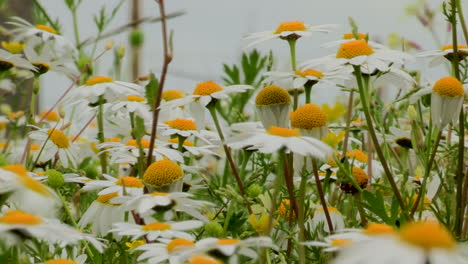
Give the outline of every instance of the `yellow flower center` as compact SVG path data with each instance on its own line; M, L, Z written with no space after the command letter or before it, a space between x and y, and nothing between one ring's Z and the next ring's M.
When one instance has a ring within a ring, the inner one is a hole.
M39 24L35 26L37 29L45 31L53 34L57 34L57 31L53 28L52 27L40 24Z
M373 54L374 52L371 46L364 40L353 40L355 41L351 41L344 43L341 44L339 49L336 55L336 58L340 58L351 59L355 57L367 55L367 56Z
M40 113L40 118L49 121L54 122L58 122L60 119L60 117L57 112L53 111L52 111L47 114L48 110L45 110Z
M3 48L14 54L17 54L22 52L24 48L25 44L24 44L20 42L8 42L2 41L1 44Z
M442 96L453 97L462 96L464 95L464 91L463 84L457 79L453 77L450 76L439 79L434 85L432 91Z
M299 21L289 21L291 22L286 22L280 23L280 24L274 33L277 34L281 33L285 31L305 31L307 28L303 22Z
M360 187L362 188L366 187L367 184L369 179L368 175L362 169L357 167L353 167L352 172L353 176Z
M269 222L269 215L265 214L261 214L260 216L256 216L255 214L251 214L249 217L249 221L253 228L259 233L263 233L267 230ZM273 221L273 226L275 223L275 221Z
M31 144L30 146L30 150L33 151L35 151L40 150L41 146L37 144Z
M162 99L166 101L169 101L182 98L184 97L185 92L180 90L165 90L162 95Z
M356 39L354 34L352 33L347 33L343 34L343 39L348 40L352 39ZM367 38L367 34L363 33L357 33L358 37L358 39L365 39Z
M193 95L198 95L203 96L210 95L213 93L218 92L223 90L223 88L219 85L212 81L208 81L204 82L198 83L194 91L193 90Z
M143 188L143 184L141 180L135 177L127 176L122 176L124 177L119 177L117 181L114 183L120 186L123 186L133 188Z
M129 248L133 249L145 244L146 244L146 241L144 240L137 240L130 242L126 242L125 245Z
M88 86L89 86L101 83L111 82L114 80L110 77L104 76L96 76L92 78L88 80L87 80L85 84Z
M105 142L119 142L122 140L118 137L112 137L108 138L105 138Z
M348 245L352 244L352 241L347 239L332 239L330 243L332 245L330 246L339 247L348 246Z
M404 241L415 246L417 246L427 250L435 248L449 249L453 249L456 247L456 243L451 235L443 226L436 222L428 221L426 222L415 222L407 224L400 229L400 238Z
M383 235L395 233L393 227L385 224L371 223L369 223L367 227L363 230L363 234L370 235L370 236L377 235Z
M41 223L42 223L42 218L38 216L37 216L17 210L8 210L4 215L0 217L0 223L14 225L14 224L29 225L37 225Z
M153 163L147 168L144 174L143 178L145 183L155 187L160 187L165 186L177 181L183 177L183 171L181 167L176 163L172 161L168 160L161 160Z
M366 163L368 162L368 157L365 153L360 150L356 149L352 150L354 151L348 152L347 151L346 156L352 159L355 159L359 161L359 162Z
M166 121L164 123L168 125L170 127L174 129L182 130L186 131L187 130L196 130L196 123L193 121L194 120L177 118L178 119Z
M114 193L105 194L103 195L99 195L97 199L96 200L101 203L104 204L109 204L109 201L114 198L118 196L118 192L114 192Z
M278 211L281 217L283 217L283 218L288 215L289 210L290 206L290 200L288 199L283 199L279 207L278 206Z
M147 224L142 227L142 230L147 231L162 231L167 230L171 228L171 225L169 224L158 222L152 222L154 223Z
M445 45L441 47L441 50L444 51L449 49L453 49L453 45ZM457 45L458 49L468 49L468 46L466 45Z
M219 239L216 243L216 244L221 245L234 245L239 243L241 241L237 239Z
M194 143L186 139L185 141L184 139L183 145L186 146L194 146ZM177 138L173 138L168 140L169 143L173 143L177 144L179 143L179 139Z
M326 115L320 107L313 104L306 104L296 109L296 111L291 112L290 118L292 127L309 130L316 128L319 128L325 126L328 120Z
M136 140L134 139L129 139L128 141L127 139L126 145L128 146L132 146L136 148L138 148L138 145ZM142 148L145 149L149 148L150 144L150 141L148 140L142 139L140 142Z
M423 205L423 209L428 209L431 205L431 200L426 196L425 195ZM410 206L413 207L415 202L417 201L418 197L418 195L416 194L411 197L411 202L409 198L408 200L407 198L407 202L412 205ZM421 199L418 203L417 208L419 209L421 205Z
M126 97L127 101L138 102L144 102L146 99L143 97L142 97L135 95L129 95Z
M68 148L70 144L68 139L66 135L60 130L55 128L56 129L50 129L48 130L49 138L58 148Z
M176 238L178 239L174 239L167 244L166 247L168 252L171 253L182 249L188 247L194 247L195 245L195 243L189 240L181 238Z
M8 165L3 167L2 168L2 169L15 173L19 180L23 185L25 187L33 191L45 196L50 196L51 194L49 191L43 184L29 176L27 170L22 166L24 165Z
M300 135L299 131L292 129L284 128L275 126L271 126L267 131L268 134L277 136L286 137L299 137Z
M334 207L328 206L327 208L330 213L334 213L340 215L341 215L341 214L338 209L337 209ZM323 213L324 211L323 207L319 207L321 208L317 208L316 211L316 212L320 212Z
M307 69L303 71L297 70L296 69L295 74L301 76L301 77L312 76L319 78L319 79L323 77L325 75L321 72L313 69Z
M289 104L291 100L291 99L287 90L277 86L268 86L264 88L257 94L256 101L255 100L256 105L266 105L285 104Z
M168 196L168 193L158 192L154 192L148 195L155 197L153 196Z
M207 256L193 256L188 260L187 264L221 264L224 263L214 258Z
M57 259L55 260L50 260L45 262L44 264L76 264L78 263L72 260L64 259Z

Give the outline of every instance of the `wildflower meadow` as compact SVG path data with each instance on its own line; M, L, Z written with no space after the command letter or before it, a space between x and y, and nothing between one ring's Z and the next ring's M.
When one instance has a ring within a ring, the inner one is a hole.
M391 42L382 41L349 16L348 24L335 24L331 21L301 20L278 21L265 30L240 36L242 53L236 64L218 63L224 74L213 80L199 79L194 87L173 87L166 80L173 68L178 29L171 24L191 10L173 13L166 11L167 0L146 1L160 12L147 19L138 14L139 0L97 1L105 7L88 10L81 8L84 0L53 0L65 4L72 27L67 27L41 0L30 0L31 17L6 16L0 27L0 263L68 264L101 263L239 264L320 263L345 264L468 264L468 127L466 118L468 109L468 29L461 0L440 0L436 6L418 0L406 9L440 48L424 51L418 44L400 36L391 36ZM45 77L51 73L67 79L68 87L58 87L54 82L46 84L58 95L50 107L39 104ZM145 72L141 66L147 35L157 32L158 46L150 47L161 59L153 59L154 71ZM112 25L125 2L132 2L133 17L116 29ZM93 12L96 36L80 28L81 12ZM307 47L311 42L320 44L322 55L314 58L304 56L297 47ZM277 42L289 55L285 61L277 56L278 50L265 48L265 42ZM339 91L333 104L320 104L316 97L332 93L330 87ZM120 33L127 37L127 43L116 43L113 38ZM1 0L0 9L7 10L14 1ZM447 37L440 37L434 28L443 25ZM324 35L333 36L334 41L322 41ZM104 57L113 61L109 66L101 62ZM143 25L153 28L151 33L141 30Z

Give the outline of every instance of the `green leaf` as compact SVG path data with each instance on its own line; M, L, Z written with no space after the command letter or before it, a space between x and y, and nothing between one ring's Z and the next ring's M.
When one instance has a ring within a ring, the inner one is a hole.
M374 194L368 191L364 191L362 194L364 202L364 206L371 212L377 216L385 222L385 223L393 225L395 223L391 223L391 220L388 215L385 207L385 203L382 194L378 191Z
M136 116L135 121L135 136L138 141L145 135L145 129L144 120L138 116Z
M153 107L155 104L156 100L159 90L159 83L157 79L153 73L150 74L150 79L149 83L145 86L145 96L147 100L147 104L151 107Z

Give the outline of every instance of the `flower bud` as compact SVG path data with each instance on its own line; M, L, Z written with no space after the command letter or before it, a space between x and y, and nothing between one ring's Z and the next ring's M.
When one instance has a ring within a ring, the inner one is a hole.
M114 40L110 39L112 40L108 40L105 44L105 50L109 50L112 49L115 43Z
M63 177L62 173L58 171L53 169L50 169L46 171L46 175L48 178L48 185L53 188L55 189L59 188L63 186L65 182Z
M132 47L138 47L142 46L142 45L144 41L144 35L140 30L136 29L130 33L130 35L129 40Z
M222 226L217 222L216 221L212 221L206 224L205 225L205 230L208 236L213 237L222 237L224 234L224 230Z

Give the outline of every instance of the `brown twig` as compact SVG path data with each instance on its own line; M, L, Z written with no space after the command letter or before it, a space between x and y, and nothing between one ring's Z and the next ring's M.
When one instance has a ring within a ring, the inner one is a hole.
M329 230L332 235L334 232L333 224L332 223L327 204L325 199L324 194L321 183L319 178L318 169L317 163L315 159L312 159L313 172L317 188L318 195L320 199L324 212Z
M162 33L163 44L164 56L163 66L160 79L159 87L157 95L157 98L153 107L153 117L151 135L150 144L148 154L147 163L147 167L151 164L153 156L154 143L156 136L158 119L159 115L159 107L161 100L169 64L172 61L173 55L169 50L169 46L168 39L166 17L164 4L164 0L155 0L159 5L160 15L161 19Z

